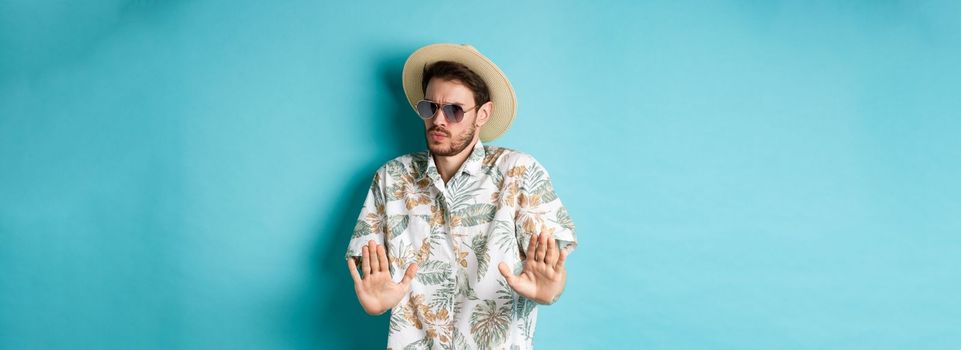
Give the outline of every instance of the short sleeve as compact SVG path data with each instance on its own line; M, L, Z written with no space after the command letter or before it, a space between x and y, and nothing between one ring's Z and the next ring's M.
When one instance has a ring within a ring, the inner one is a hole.
M523 252L526 248L532 235L550 233L557 241L559 248L571 253L576 247L577 243L575 226L566 208L555 191L549 174L545 168L532 157L525 157L526 159L513 168L513 175L520 176L516 180L520 183L517 201L517 214L515 218L515 231Z
M362 248L368 241L373 240L378 244L384 244L383 240L387 221L385 209L386 198L385 197L385 186L384 177L386 174L385 168L381 167L374 175L365 200L360 212L349 243L345 258L354 257L358 257L362 255Z

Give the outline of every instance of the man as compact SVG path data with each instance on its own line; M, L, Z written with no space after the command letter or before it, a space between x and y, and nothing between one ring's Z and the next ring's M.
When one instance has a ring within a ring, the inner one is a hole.
M552 304L559 298L566 283L565 258L577 245L574 224L555 192L545 169L530 155L507 148L483 145L508 129L515 115L516 98L507 77L488 59L468 45L436 44L417 49L408 59L403 70L404 87L410 104L423 120L428 150L397 157L377 169L348 247L347 260L359 302L367 314L378 315L391 310L388 349L531 349L537 314L536 304Z

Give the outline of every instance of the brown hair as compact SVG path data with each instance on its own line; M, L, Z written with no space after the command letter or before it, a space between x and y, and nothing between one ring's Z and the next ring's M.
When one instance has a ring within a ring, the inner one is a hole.
M488 87L481 77L462 64L449 61L438 61L428 66L425 66L422 81L422 88L425 94L428 83L433 78L439 78L447 80L457 80L466 86L473 92L474 100L477 106L490 101L490 95Z

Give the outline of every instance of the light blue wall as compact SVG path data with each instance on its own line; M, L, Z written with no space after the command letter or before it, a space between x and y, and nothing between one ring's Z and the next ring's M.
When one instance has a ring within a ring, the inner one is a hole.
M387 317L368 318L357 304L342 256L372 172L388 158L424 147L418 120L405 104L398 76L405 57L417 47L432 42L469 42L496 61L512 80L520 100L514 128L493 144L529 151L547 167L577 226L581 246L569 259L569 288L557 305L542 308L535 343L541 349L955 349L961 347L961 8L956 1L673 1L638 3L387 1L382 2L262 1L0 1L0 349L348 349L383 348Z

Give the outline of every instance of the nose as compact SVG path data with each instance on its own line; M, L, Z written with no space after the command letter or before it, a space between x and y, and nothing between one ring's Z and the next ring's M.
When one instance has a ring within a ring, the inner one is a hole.
M434 116L430 119L430 123L435 126L441 126L445 128L446 129L447 124L446 120L446 116L442 108L438 108Z

